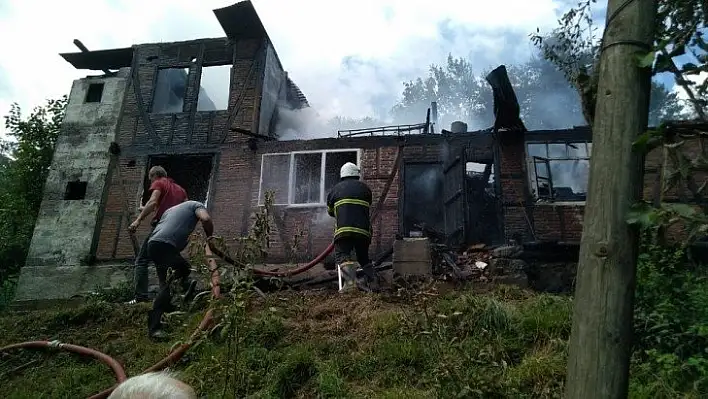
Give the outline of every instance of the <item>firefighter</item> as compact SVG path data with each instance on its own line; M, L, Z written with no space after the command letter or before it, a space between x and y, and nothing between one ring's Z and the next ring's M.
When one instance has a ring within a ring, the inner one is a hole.
M369 259L368 252L371 239L371 232L370 209L372 202L372 192L366 184L360 181L360 170L358 166L349 162L341 166L340 173L341 181L336 184L329 193L327 198L328 214L335 218L335 231L334 235L335 253L335 261L345 281L342 291L346 291L356 288L365 288L356 283L356 268L361 265L365 273L368 286L372 288L377 282L376 275Z

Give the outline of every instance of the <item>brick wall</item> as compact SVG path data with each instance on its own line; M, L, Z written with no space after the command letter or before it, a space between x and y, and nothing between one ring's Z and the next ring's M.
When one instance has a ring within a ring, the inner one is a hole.
M309 260L324 250L331 243L334 227L334 220L326 212L326 207L322 206L298 207L276 206L274 210L277 221L271 221L271 248L268 261L277 262L289 260L286 247L292 247L294 237L298 237L298 245L295 252L295 260L300 261ZM384 189L393 169L398 147L393 145L371 148L362 148L362 144L371 147L372 143L365 140L341 140L323 139L325 140L271 142L260 144L251 178L253 189L251 193L251 211L257 210L261 167L261 155L271 153L284 153L294 151L308 151L334 149L358 149L360 153L362 179L371 188L374 200L374 208L378 205ZM399 181L396 173L384 202L382 209L372 227L373 232L371 250L372 255L382 252L392 245L398 230L398 197Z
M234 236L242 232L250 205L250 186L241 183L250 180L256 156L250 148L247 137L230 131L230 126L257 131L263 61L262 52L264 39L230 41L224 38L162 44L148 44L137 46L134 57L133 77L129 82L116 140L121 148L121 155L113 163L109 179L109 194L104 205L104 213L99 233L99 242L96 255L98 259L129 258L134 255L126 229L136 214L148 162L150 155L207 153L216 155L216 165L212 171L212 187L209 197L209 206L219 233L225 236ZM216 65L232 65L231 71L229 105L227 110L200 112L196 110L201 64ZM161 68L185 68L189 70L184 101L184 112L169 114L150 114L157 73ZM141 244L148 232L149 223L145 221L136 234Z

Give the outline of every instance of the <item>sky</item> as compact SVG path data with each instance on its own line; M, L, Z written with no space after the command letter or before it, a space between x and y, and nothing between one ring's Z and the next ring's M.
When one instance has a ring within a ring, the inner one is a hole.
M576 2L564 0L467 0L438 0L434 2L418 0L362 0L352 1L310 0L252 0L285 68L307 97L312 107L324 117L383 117L401 94L404 82L425 75L430 65L443 63L449 53L470 59L478 71L501 64L522 63L536 51L527 37L538 28L547 32L557 26L558 17ZM58 53L78 51L71 41L78 38L91 50L124 47L140 43L165 42L225 36L212 10L233 4L235 0L68 0L57 2L42 0L0 0L0 61L0 115L6 115L12 102L19 103L25 114L48 98L56 98L69 92L73 80L97 72L76 70L60 57ZM604 9L598 8L597 15L604 18ZM0 135L4 135L4 124L0 128Z

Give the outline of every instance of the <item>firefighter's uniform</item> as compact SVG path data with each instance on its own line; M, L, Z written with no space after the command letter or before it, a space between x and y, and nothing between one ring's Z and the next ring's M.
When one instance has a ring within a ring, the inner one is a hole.
M359 180L360 174L359 168L354 163L346 163L340 170L341 181L334 186L328 195L327 202L329 216L335 217L335 230L334 234L335 252L335 261L344 277L345 283L344 289L349 289L356 286L356 267L361 265L370 283L374 282L375 276L368 254L369 247L371 240L371 231L370 210L372 202L372 193L369 187Z

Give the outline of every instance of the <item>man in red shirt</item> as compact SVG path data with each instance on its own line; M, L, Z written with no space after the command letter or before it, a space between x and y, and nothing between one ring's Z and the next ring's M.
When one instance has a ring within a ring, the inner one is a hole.
M148 176L151 182L150 188L151 196L145 205L140 209L140 213L135 220L128 226L128 230L132 233L136 231L142 221L155 211L155 213L151 221L151 231L146 238L135 260L135 272L134 276L135 284L135 298L129 302L131 304L148 301L148 270L149 258L147 252L147 243L152 231L159 221L161 217L166 210L187 200L187 192L172 179L168 177L164 168L160 166L154 166L149 171ZM167 283L160 277L160 289Z

